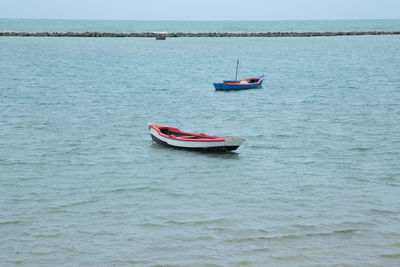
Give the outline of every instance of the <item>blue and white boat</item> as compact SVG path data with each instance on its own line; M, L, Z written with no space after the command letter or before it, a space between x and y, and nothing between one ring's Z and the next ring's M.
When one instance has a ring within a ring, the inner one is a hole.
M256 88L261 87L264 79L264 75L262 75L257 77L239 80L224 81L221 83L214 83L215 90L219 91L220 90L239 90Z

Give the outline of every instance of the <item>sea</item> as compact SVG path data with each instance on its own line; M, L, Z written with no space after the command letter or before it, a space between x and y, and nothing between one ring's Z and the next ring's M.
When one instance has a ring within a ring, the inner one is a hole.
M168 38L164 41L146 38L0 37L0 266L342 266L400 266L400 35L369 36L252 38ZM0 19L0 31L49 32L138 32L155 31L178 32L350 31L400 31L400 20L317 21L81 21ZM223 153L189 151L163 147L152 141L148 129L148 122L176 127L184 131L219 136L238 136L247 141L235 151ZM266 75L262 88L233 92L216 92L211 83L234 78L239 58L238 79Z

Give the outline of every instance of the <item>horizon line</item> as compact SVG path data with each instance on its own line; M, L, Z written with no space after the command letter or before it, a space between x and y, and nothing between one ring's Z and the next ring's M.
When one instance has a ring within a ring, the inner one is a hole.
M228 19L221 20L223 19L96 19L64 18L26 18L4 17L0 17L0 19L23 20L58 20L81 21L162 21L185 22L206 22L204 21L213 22L221 21L232 22L239 22L243 21L244 22L248 21L248 22L252 21L256 22L257 21L357 21L380 20L400 20L400 18L356 18L358 19L353 18L343 19L345 18L331 19L240 19L236 20Z

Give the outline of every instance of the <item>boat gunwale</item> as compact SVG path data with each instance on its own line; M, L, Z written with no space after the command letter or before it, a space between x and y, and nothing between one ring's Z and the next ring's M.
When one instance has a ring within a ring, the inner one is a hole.
M153 124L149 123L149 128L150 128L154 129L157 133L159 135L163 137L168 139L173 140L184 142L223 142L230 138L221 137L211 136L204 134L198 134L183 132L180 129L172 127ZM189 136L200 137L197 139L190 139L184 138L177 136L171 135L167 135L161 132L161 129L158 127L162 127L164 129L168 129L168 131L173 130L170 132L175 132L180 134Z

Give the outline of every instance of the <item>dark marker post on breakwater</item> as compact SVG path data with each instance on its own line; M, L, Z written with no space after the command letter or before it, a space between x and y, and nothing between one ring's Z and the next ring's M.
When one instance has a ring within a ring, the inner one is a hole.
M181 32L175 33L163 33L163 34L152 32L146 32L138 33L134 32L130 33L121 33L99 32L23 32L0 32L0 36L30 37L128 37L151 38L156 38L159 40L165 40L165 38L180 37L312 37L335 36L349 36L372 35L400 35L400 31L353 31L351 32L270 32L248 33L232 33L228 32L222 33L217 32L199 33L185 33Z

